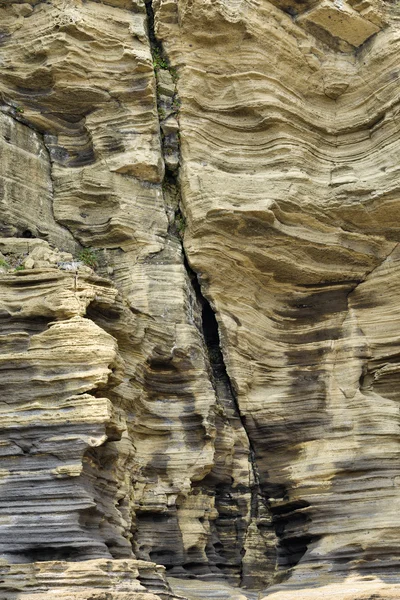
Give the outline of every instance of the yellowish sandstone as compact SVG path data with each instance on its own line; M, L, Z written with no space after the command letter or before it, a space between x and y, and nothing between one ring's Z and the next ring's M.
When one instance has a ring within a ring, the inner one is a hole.
M398 445L399 268L398 67L400 14L397 5L375 1L173 0L129 0L0 1L0 392L0 588L5 600L147 600L183 598L361 599L398 597L399 492Z

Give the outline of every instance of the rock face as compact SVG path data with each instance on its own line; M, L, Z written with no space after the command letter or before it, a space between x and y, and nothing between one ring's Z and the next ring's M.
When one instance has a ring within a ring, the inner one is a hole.
M398 132L400 21L398 6L377 2L210 0L0 1L0 362L1 366L0 439L0 588L3 599L128 600L267 597L279 600L298 598L399 598L399 348L398 293L400 289Z

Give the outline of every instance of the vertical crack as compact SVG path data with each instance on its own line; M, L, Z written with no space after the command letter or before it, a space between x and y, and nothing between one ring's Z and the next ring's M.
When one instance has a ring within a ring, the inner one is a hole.
M259 475L255 457L255 450L246 427L245 418L241 412L238 402L237 397L228 374L222 350L219 332L219 328L215 313L210 303L203 294L197 276L188 263L183 244L182 244L185 266L198 300L202 308L202 323L203 335L213 376L215 388L219 385L223 386L226 392L225 408L235 417L239 419L248 440L250 455L250 460L255 484L259 489ZM251 516L257 516L256 513Z
M151 49L153 54L155 48L161 51L162 49L161 43L157 39L155 34L154 19L154 12L152 4L152 0L145 0L145 5L147 17L148 31L149 38Z
M146 7L148 27L148 32L156 81L156 92L158 119L159 119L161 143L167 178L177 179L180 160L180 143L178 115L180 106L180 102L177 90L178 73L176 69L171 66L167 56L165 53L161 42L157 40L155 32L153 4L151 0L145 3Z
M247 430L245 416L241 413L236 394L228 374L221 345L218 324L215 313L208 299L203 295L197 275L190 267L183 242L185 226L185 218L181 208L180 184L179 180L180 150L179 115L180 101L177 88L178 76L177 72L170 64L161 42L156 38L152 0L146 0L146 6L149 36L157 87L157 105L160 128L161 145L165 164L165 174L162 186L165 205L170 224L168 235L179 240L185 269L191 286L201 309L201 332L207 352L210 369L210 378L218 401L229 422L239 422L247 440L249 467L249 478L248 487L250 494L250 505L249 518L241 544L241 559L238 567L239 585L246 583L246 575L243 558L246 552L246 544L250 523L254 523L269 511L269 506L262 493L254 446ZM214 490L216 497L219 493L216 486ZM229 568L234 568L235 564L227 564ZM263 506L260 514L261 502Z
M259 502L262 497L255 451L246 427L245 418L241 413L236 394L227 371L220 340L219 328L215 313L210 303L203 294L196 274L189 265L183 248L185 266L197 299L202 309L202 332L211 369L211 378L218 400L221 404L228 418L235 419L239 421L246 436L249 450L249 459L251 476L249 482L249 487L251 496L250 513L250 519L257 519L259 515ZM245 577L243 561L242 557L239 574L239 585L243 586ZM244 539L246 539L247 531Z
M154 22L154 13L152 0L145 0L148 24L148 31L153 59L153 64L157 80L157 102L163 152L166 165L166 171L163 183L164 196L174 188L172 192L175 196L175 213L170 232L179 237L185 268L202 310L202 322L203 336L206 347L215 385L221 384L228 393L226 395L229 399L227 407L232 414L239 419L248 439L253 476L257 487L259 487L259 476L255 458L255 451L246 428L245 419L240 410L236 395L227 372L220 341L219 330L215 314L210 303L203 294L196 274L191 268L187 259L183 242L183 235L185 227L185 219L181 209L181 203L178 176L180 149L179 122L176 131L166 134L166 123L173 117L178 117L180 102L176 86L178 77L175 69L171 67L162 45L156 36ZM171 165L168 159L170 155L171 141L176 147L178 158L178 163ZM169 79L168 74L174 85L174 90L168 90L168 85L164 82ZM169 91L171 95L167 95Z

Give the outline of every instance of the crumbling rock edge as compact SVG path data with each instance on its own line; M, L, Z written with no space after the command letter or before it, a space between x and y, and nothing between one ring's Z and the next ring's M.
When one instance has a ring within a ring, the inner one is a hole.
M397 67L399 13L397 7L378 3L215 2L178 0L83 2L0 2L0 313L1 413L0 468L2 491L0 528L1 588L9 598L134 599L174 598L165 578L179 594L194 599L206 597L333 598L396 598L398 570L398 339L397 298L399 286Z

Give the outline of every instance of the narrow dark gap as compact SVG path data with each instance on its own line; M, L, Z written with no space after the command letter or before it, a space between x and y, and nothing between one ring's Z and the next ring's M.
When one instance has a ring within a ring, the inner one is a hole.
M263 502L267 510L272 516L272 523L278 540L276 544L278 576L286 579L290 574L292 568L297 565L308 549L309 545L318 539L308 533L309 524L311 519L307 511L309 504L304 500L288 501L278 507L270 507L268 500L270 494L265 494L265 486L260 483L255 450L247 430L245 417L241 414L236 395L228 375L222 351L218 325L215 314L210 303L203 295L196 275L190 267L186 258L183 247L185 267L199 303L202 309L202 329L214 381L214 385L222 383L228 393L224 397L230 399L229 407L240 421L248 439L250 454L250 458L255 484L251 492L251 516L256 519L259 515L259 501ZM285 497L285 489L279 491L277 497ZM242 572L239 578L242 582Z
M315 536L305 535L299 536L288 537L284 539L280 539L277 545L277 567L280 569L291 569L297 565L308 549L310 543L316 539ZM288 577L291 573L287 573Z
M39 546L28 548L21 552L10 553L16 557L18 562L27 563L54 561L60 561L77 562L87 560L87 557L84 551L74 546L53 546L49 545L45 547Z
M249 457L254 482L251 488L251 518L258 519L260 515L260 501L264 506L266 511L271 514L268 498L264 488L260 483L255 449L249 435L245 416L241 414L236 394L227 370L222 350L218 324L215 313L210 303L203 294L197 275L191 268L187 259L183 242L185 226L185 219L181 207L181 200L179 190L179 164L171 167L168 160L168 150L176 145L180 155L180 139L179 132L168 136L163 132L163 121L176 114L176 107L180 105L175 87L175 95L167 101L157 88L157 102L160 125L160 133L165 163L165 174L162 186L165 197L173 195L175 199L175 221L169 225L169 234L180 240L185 269L201 310L201 327L210 365L211 378L217 397L228 415L239 420L248 439ZM293 511L288 507L289 514L273 515L273 521L277 537L277 566L285 573L299 561L306 551L311 540L306 530L307 516L297 513L295 506ZM226 576L228 568L235 570L235 565L230 563L230 549L224 549L223 544L216 542L219 546L213 548L222 562L215 562L214 566L196 561L196 556L182 565L186 572L185 576L198 577L208 573L210 567L219 570ZM154 12L151 0L145 0L150 43L157 80L160 69L173 73L160 41L156 37L154 25ZM167 569L174 567L174 558L169 549L165 556L164 549L151 552L151 559L166 565ZM238 566L239 585L243 585L244 575L243 559ZM223 495L219 498L218 490L214 489L218 498L223 502ZM228 515L225 521L232 521L232 515ZM220 517L220 523L224 521L223 513ZM172 141L168 139L175 136Z
M209 301L205 297L202 293L200 285L196 274L191 268L187 260L183 246L184 264L198 301L202 309L202 326L203 334L214 379L216 382L220 381L224 383L229 391L229 396L231 400L231 404L230 408L234 409L235 416L239 418L247 435L248 439L255 480L257 484L260 483L255 461L255 451L247 432L245 417L241 414L238 403L237 398L227 371L221 347L218 323L214 312Z
M160 129L160 138L165 168L165 174L163 185L164 190L171 185L177 187L178 172L180 164L180 140L178 116L180 105L180 101L177 90L178 73L176 68L172 67L162 44L157 38L155 31L153 5L151 0L145 0L150 48L152 56L154 73L156 80L156 97L158 117ZM179 234L183 222L181 214L176 214Z
M296 566L312 542L318 540L317 536L313 536L308 533L308 527L311 520L310 516L307 510L311 505L305 500L296 500L298 501L287 502L279 506L271 507L271 512L273 516L273 524L278 538L277 551L277 567L283 570L291 569Z
M0 313L1 323L1 335L5 336L13 333L26 334L30 336L41 333L47 330L49 325L54 319L38 316L28 319L19 319L4 313ZM24 345L23 339L19 342L23 347ZM18 345L18 339L12 342Z
M227 370L222 350L218 324L215 313L210 303L203 294L196 274L191 268L186 257L184 248L182 243L182 248L184 259L184 264L198 302L201 306L202 326L203 338L205 342L212 374L212 382L218 398L222 400L218 393L218 389L223 389L223 400L224 408L233 416L239 420L247 437L249 446L249 458L253 475L254 483L251 489L251 517L257 519L259 515L259 502L262 497L262 491L260 487L255 451L246 426L245 417L241 414L236 395L229 376ZM240 586L244 581L243 561L241 561L239 568L239 576ZM219 521L223 521L223 515L220 515ZM264 500L265 506L267 507L266 501Z
M157 39L155 34L154 21L154 13L152 4L152 0L145 0L145 5L147 17L148 29L149 38L152 51L155 47L162 54L162 47L161 43Z

